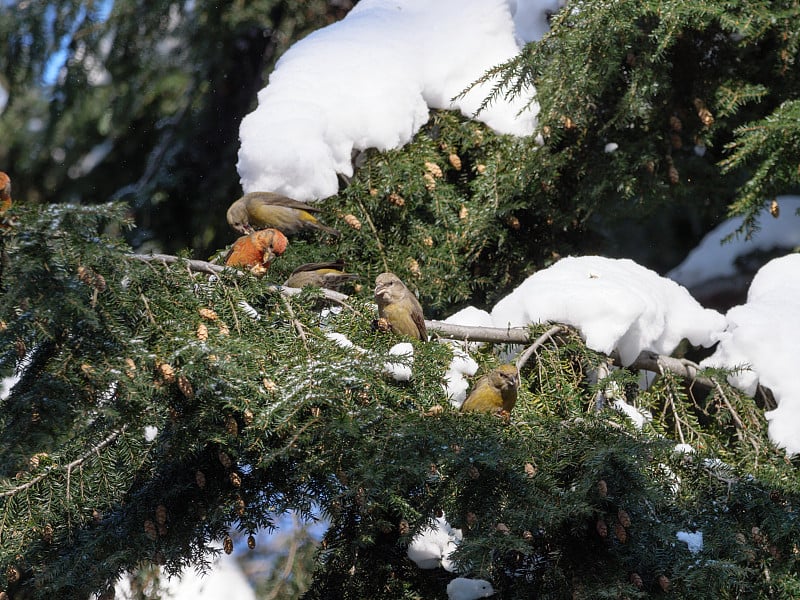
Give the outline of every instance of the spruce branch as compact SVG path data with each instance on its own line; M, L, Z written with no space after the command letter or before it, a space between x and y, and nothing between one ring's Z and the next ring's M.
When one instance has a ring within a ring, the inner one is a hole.
M0 492L0 498L13 496L20 492L25 491L54 473L66 471L68 479L68 481L72 470L83 465L84 462L94 454L98 454L105 448L117 440L117 438L126 430L127 426L126 424L119 429L114 431L96 445L74 460L67 464L59 468L55 468L47 471L25 483L8 490ZM69 499L69 484L67 487L67 499Z
M205 261L194 259L188 259L172 255L154 253L152 254L130 254L125 256L131 259L149 263L154 262L160 262L167 265L184 262L191 271L213 275L228 274L233 274L237 276L243 276L247 273L243 271ZM345 303L349 296L323 288L321 290L324 297L354 310ZM301 293L302 289L273 284L267 284L268 287L288 296L293 296Z
M309 353L307 338L303 324L298 320L288 299L285 295L281 294L280 299L288 314L292 323L298 334L304 346L307 353Z

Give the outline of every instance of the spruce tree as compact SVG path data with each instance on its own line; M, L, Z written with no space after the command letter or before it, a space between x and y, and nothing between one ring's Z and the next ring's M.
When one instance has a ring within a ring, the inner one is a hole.
M263 279L191 259L208 257L200 241L175 258L137 253L129 209L157 204L160 197L182 219L187 205L159 187L179 164L181 182L206 176L209 166L191 155L187 122L173 129L175 155L163 162L163 137L132 165L148 184L120 190L122 158L71 183L44 163L48 138L36 138L36 153L12 130L26 115L19 99L3 115L2 131L16 141L7 155L17 203L3 217L0 293L0 374L21 377L0 405L0 590L9 598L108 596L121 573L161 566L170 574L206 563L212 541L228 552L288 513L329 521L305 598L445 598L451 572L419 569L405 554L411 539L441 513L465 534L453 558L463 574L489 580L502 598L789 598L799 596L796 465L768 441L763 411L771 406L768 391L752 399L725 385L725 372L692 373L689 359L675 359L647 390L639 390L633 369L607 370L613 359L590 350L570 328L532 327L525 345L542 340L523 372L519 400L510 420L457 412L445 399L441 384L454 347L436 340L414 343L413 378L400 383L383 372L388 350L398 339L376 327L371 289L376 273L392 269L418 292L429 319L445 316L465 304L490 306L532 272L568 253L620 252L629 247L619 230L638 217L642 232L671 229L663 221L701 223L687 238L696 238L721 207L747 215L750 227L763 204L797 185L797 6L790 2L575 2L554 17L551 33L496 70L505 77L495 93L513 93L522 82L536 85L544 143L501 135L456 114L437 111L408 147L363 155L363 165L337 196L322 203L343 233L340 239L296 238ZM294 295L277 285L301 262L328 259L341 255L362 279L343 296L307 289ZM172 73L155 53L152 67L133 74L154 96L131 93L129 101L156 101L164 114L213 114L211 106L181 105L193 77ZM282 2L250 12L217 12L199 1L201 20L183 23L188 63L208 67L191 35L214 30L213 23L280 21ZM13 91L39 76L47 51L7 30L29 70L15 70ZM222 216L236 176L228 172L224 193L187 198L217 212L207 238L231 240ZM601 399L619 394L654 417L641 431ZM52 107L76 108L84 94L104 92L71 82L72 69ZM136 3L120 2L86 34L99 44L104 27L122 24ZM156 39L170 29L165 10L143 14L142 26ZM484 370L499 363L509 345L499 342L475 352ZM52 124L51 137L94 121L90 111ZM703 532L703 550L694 555L676 532ZM108 117L109 132L131 124L126 106ZM358 348L342 348L325 334L343 332ZM132 147L138 138L120 132L115 148ZM231 156L236 139L225 139L217 157ZM693 445L695 453L675 453L676 441ZM56 183L40 185L32 174L48 173ZM667 260L639 251L642 262Z

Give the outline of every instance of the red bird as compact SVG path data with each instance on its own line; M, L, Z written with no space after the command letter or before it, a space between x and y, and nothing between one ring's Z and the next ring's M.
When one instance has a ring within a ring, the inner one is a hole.
M276 229L263 229L240 237L235 242L226 256L225 261L226 266L248 267L252 274L259 277L264 275L274 259L284 253L288 244L286 236L280 231Z
M11 189L11 181L8 175L4 172L0 171L0 217L12 206Z

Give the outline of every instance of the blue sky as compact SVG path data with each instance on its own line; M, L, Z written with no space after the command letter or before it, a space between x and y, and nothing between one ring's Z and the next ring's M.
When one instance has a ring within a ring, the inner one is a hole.
M48 86L53 85L56 81L60 70L64 65L67 59L69 45L75 32L86 16L87 7L82 7L75 22L71 26L68 34L64 35L59 41L58 48L49 59L45 66L43 74L43 83ZM114 0L96 0L98 1L88 3L93 12L93 20L100 22L107 20L109 17L114 5ZM46 17L49 23L56 18L57 12L54 5L49 6Z

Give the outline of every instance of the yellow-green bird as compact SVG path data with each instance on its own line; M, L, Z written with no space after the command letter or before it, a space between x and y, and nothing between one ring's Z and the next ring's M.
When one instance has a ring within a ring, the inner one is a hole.
M375 297L378 308L379 317L386 320L394 333L426 341L427 333L422 308L416 297L406 286L396 274L386 272L376 276Z
M230 226L237 231L243 234L248 234L257 229L272 228L278 229L286 235L291 235L307 229L316 229L338 236L338 231L321 223L313 213L318 213L322 210L280 194L269 192L250 192L235 201L229 208L227 212L227 219Z
M286 281L284 285L290 287L301 288L307 286L315 286L333 290L337 290L343 284L349 281L353 281L358 279L358 275L344 272L344 260L336 260L338 261L323 263L310 263L304 264L295 269Z
M513 364L504 364L491 371L479 379L461 407L461 412L471 412L510 413L516 404L519 381L519 375L517 367Z

